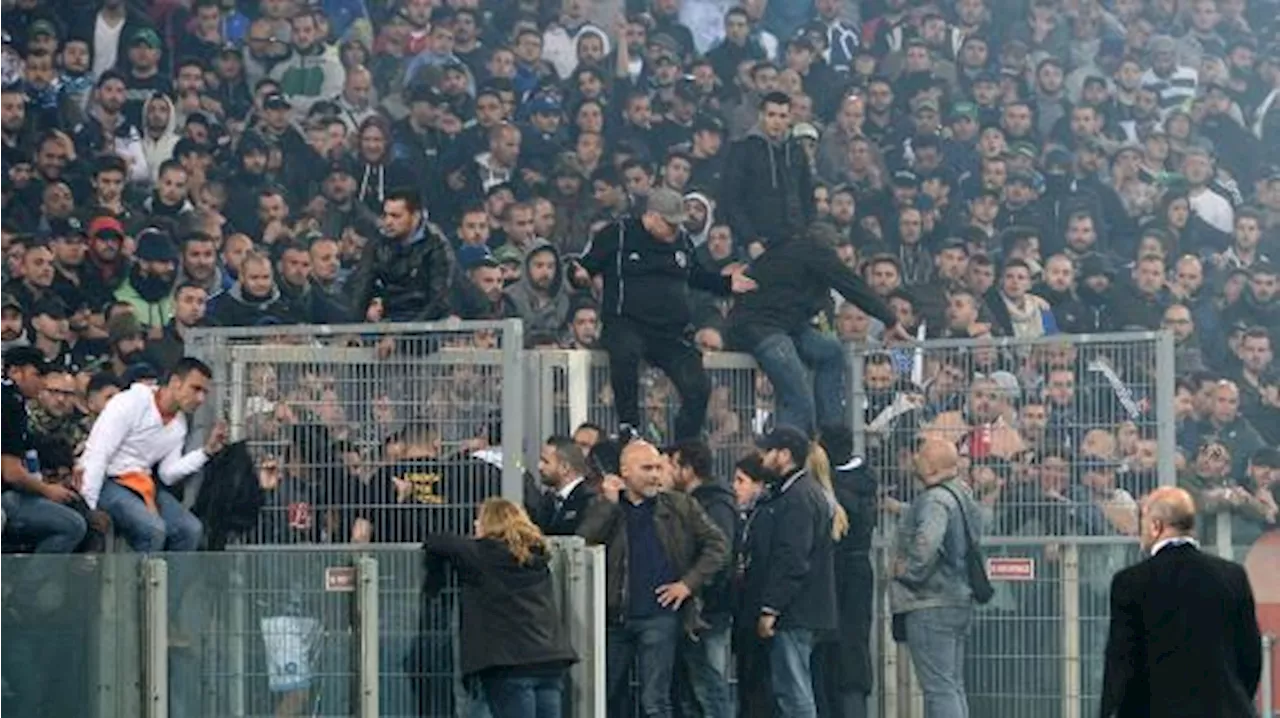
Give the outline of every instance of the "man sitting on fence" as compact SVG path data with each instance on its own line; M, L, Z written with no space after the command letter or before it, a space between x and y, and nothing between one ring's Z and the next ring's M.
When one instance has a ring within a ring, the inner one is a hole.
M205 401L213 371L200 360L185 357L172 369L165 384L157 388L139 382L109 401L90 432L80 464L83 471L81 491L90 508L105 510L133 549L141 553L168 550L196 550L199 546L202 533L201 523L169 492L156 484L151 467L159 465L159 480L170 486L199 471L213 454L221 449L226 437L226 425L221 423L214 427L202 448L183 454L187 433L187 414L196 411Z

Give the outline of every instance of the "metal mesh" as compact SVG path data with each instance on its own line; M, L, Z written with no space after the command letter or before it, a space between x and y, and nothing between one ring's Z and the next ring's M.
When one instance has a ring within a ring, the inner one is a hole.
M193 354L213 359L217 389L213 411L229 422L233 438L246 440L262 467L267 498L259 527L244 539L252 543L326 543L356 541L392 542L421 540L429 530L469 531L475 505L493 494L519 498L523 379L518 323L475 322L416 326L391 325L383 334L359 334L367 325L348 332L292 326L276 334L255 330L207 330L189 342Z
M1173 467L1162 448L1173 446L1171 400L1173 385L1171 356L1158 334L1062 337L1040 340L937 341L890 352L857 348L852 359L854 418L867 460L882 488L882 526L888 527L917 491L909 458L922 438L944 438L960 445L963 458L962 472L983 504L987 535L1115 535L1136 533L1136 500L1158 485L1174 483ZM1075 512L1079 505L1097 505L1101 512Z
M97 705L100 718L141 716L142 629L137 580L142 557L131 554L75 555L6 555L0 559L4 608L0 629L4 636L0 675L3 685L0 709L5 715L38 716L91 715L86 707Z

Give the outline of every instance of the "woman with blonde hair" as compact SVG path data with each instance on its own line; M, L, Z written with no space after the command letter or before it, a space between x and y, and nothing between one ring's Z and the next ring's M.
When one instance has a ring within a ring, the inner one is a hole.
M549 568L549 549L546 539L521 506L502 498L490 498L481 505L475 524L475 537L440 534L429 537L424 546L427 575L424 591L431 598L444 587L445 564L455 567L460 587L461 670L464 677L479 677L493 718L561 718L564 677L568 666L577 660L562 629Z

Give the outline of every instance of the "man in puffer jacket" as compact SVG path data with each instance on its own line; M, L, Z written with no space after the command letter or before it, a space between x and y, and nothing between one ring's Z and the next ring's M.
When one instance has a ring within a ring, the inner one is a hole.
M759 123L746 137L731 146L724 173L721 206L736 237L740 238L752 256L756 256L766 248L802 232L813 219L814 209L812 176L806 154L790 136L791 115L789 97L780 91L766 94L760 103Z
M426 219L417 193L411 189L389 192L385 201L382 222L383 236L368 242L358 268L350 280L353 311L370 321L432 321L448 316L450 307L449 291L453 261L447 241Z

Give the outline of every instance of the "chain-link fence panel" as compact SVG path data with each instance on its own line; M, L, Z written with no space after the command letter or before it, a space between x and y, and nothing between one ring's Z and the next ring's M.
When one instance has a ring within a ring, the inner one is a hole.
M526 373L518 321L328 327L296 327L200 330L188 340L188 352L208 359L215 370L215 393L202 423L227 420L233 440L245 440L260 465L266 500L258 527L243 538L246 542L269 544L419 541L431 531L469 531L475 507L486 497L500 494L521 500Z
M911 460L919 441L934 437L956 443L962 454L961 472L983 507L988 536L1134 535L1136 501L1158 485L1174 484L1173 352L1169 335L1137 333L1115 335L1058 336L1040 339L935 340L895 349L854 347L851 359L854 434L881 487L881 527L889 527L918 491Z

